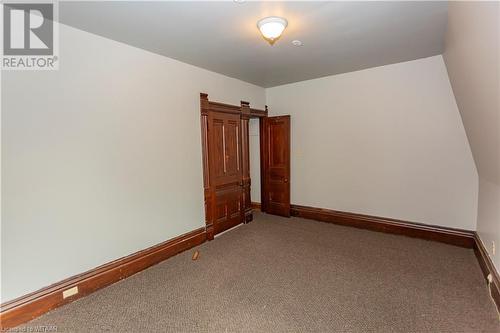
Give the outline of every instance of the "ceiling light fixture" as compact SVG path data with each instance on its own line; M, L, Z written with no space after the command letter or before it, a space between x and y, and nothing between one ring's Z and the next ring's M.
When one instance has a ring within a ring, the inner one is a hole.
M272 45L279 39L282 33L287 26L288 23L286 19L279 17L267 17L262 19L257 22L257 26L261 32L264 38Z

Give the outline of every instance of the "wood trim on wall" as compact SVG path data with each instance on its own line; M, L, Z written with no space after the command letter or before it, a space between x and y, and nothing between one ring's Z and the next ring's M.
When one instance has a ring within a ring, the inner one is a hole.
M252 209L261 210L261 203L256 202L252 202L251 205Z
M475 238L474 251L482 271L485 279L488 284L491 296L493 300L496 305L498 311L500 314L500 279L499 274L494 265L484 246L482 241L477 233L475 233ZM491 273L491 282L488 281L488 277Z
M386 218L319 208L296 205L291 205L291 215L308 219L365 229L382 232L419 238L436 241L468 248L474 248L475 244L475 239L474 232L472 231L435 226Z
M5 303L0 306L0 327L2 331L17 326L33 319L53 309L87 295L97 290L119 281L184 251L206 242L206 233L205 228L200 228L162 243L108 263L86 272L69 278L29 294ZM78 286L78 294L63 299L63 291Z
M263 110L256 109L252 108L250 108L250 117L253 118L258 118L267 117L268 115L268 107L269 106L265 105L265 109Z
M249 102L242 101L240 102L241 118L240 122L241 124L241 146L242 152L241 156L242 186L242 194L243 220L245 224L253 220L253 217L251 203L251 187L250 164L250 159L249 126L249 121L251 117L251 110Z

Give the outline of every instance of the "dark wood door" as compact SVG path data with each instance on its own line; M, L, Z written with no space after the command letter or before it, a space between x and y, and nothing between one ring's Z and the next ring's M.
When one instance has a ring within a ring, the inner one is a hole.
M241 106L236 106L227 104L208 101L208 94L200 93L200 114L202 141L203 182L205 213L205 218L207 237L210 241L217 234L241 223L250 222L253 218L250 194L251 190L249 151L249 120L252 116L257 117L267 117L267 110L251 109L249 102L241 101Z
M290 116L269 117L263 118L263 153L262 170L264 177L262 204L263 211L271 214L290 217Z
M219 112L210 112L208 116L208 133L209 155L211 187L212 191L211 196L212 201L211 206L212 210L214 233L216 234L232 227L242 222L242 217L244 213L242 209L242 177L241 156L242 152L241 145L241 124L239 115Z

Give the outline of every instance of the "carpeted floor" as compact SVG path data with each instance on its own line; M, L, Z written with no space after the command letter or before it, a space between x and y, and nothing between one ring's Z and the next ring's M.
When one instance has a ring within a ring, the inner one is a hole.
M60 332L360 332L500 332L499 320L472 250L428 241L368 231L295 218L288 219L256 213L254 222L238 227L199 247L201 257L196 261L191 261L192 249L127 279L53 311L27 324L26 326L55 325Z

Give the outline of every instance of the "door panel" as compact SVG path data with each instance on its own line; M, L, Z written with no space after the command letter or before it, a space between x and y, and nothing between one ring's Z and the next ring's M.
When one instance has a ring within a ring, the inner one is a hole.
M241 158L242 153L241 140L241 120L239 115L219 112L209 112L208 117L208 122L209 170L209 177L211 181L211 194L212 219L214 234L222 232L243 222L244 212L242 206L243 206Z
M224 154L224 120L215 118L209 123L212 125L210 139L211 144L211 148L210 152L213 158L211 159L212 165L211 171L212 171L214 177L216 178L225 177L225 162L223 158Z
M225 139L226 168L226 172L227 176L237 177L240 176L240 153L241 149L240 144L239 129L240 123L239 116L236 121L230 120L226 121L224 129Z
M270 117L264 118L263 125L264 125L263 136L264 143L263 155L264 189L265 193L262 197L265 202L262 206L267 213L289 217L290 215L290 116L280 116L278 117Z
M237 225L242 222L241 216L242 216L241 198L242 192L240 186L235 186L227 189L218 191L216 194L216 212L214 224L215 234L222 232Z
M217 112L210 112L208 118L209 154L213 182L216 187L221 187L233 184L240 183L242 177L240 163L241 150L240 127L240 119L239 115L221 113Z
M284 126L282 126L282 122L278 120L269 120L269 138L270 142L269 145L274 149L270 149L270 165L277 167L283 168L287 162L285 157L286 145L285 146L286 132Z

